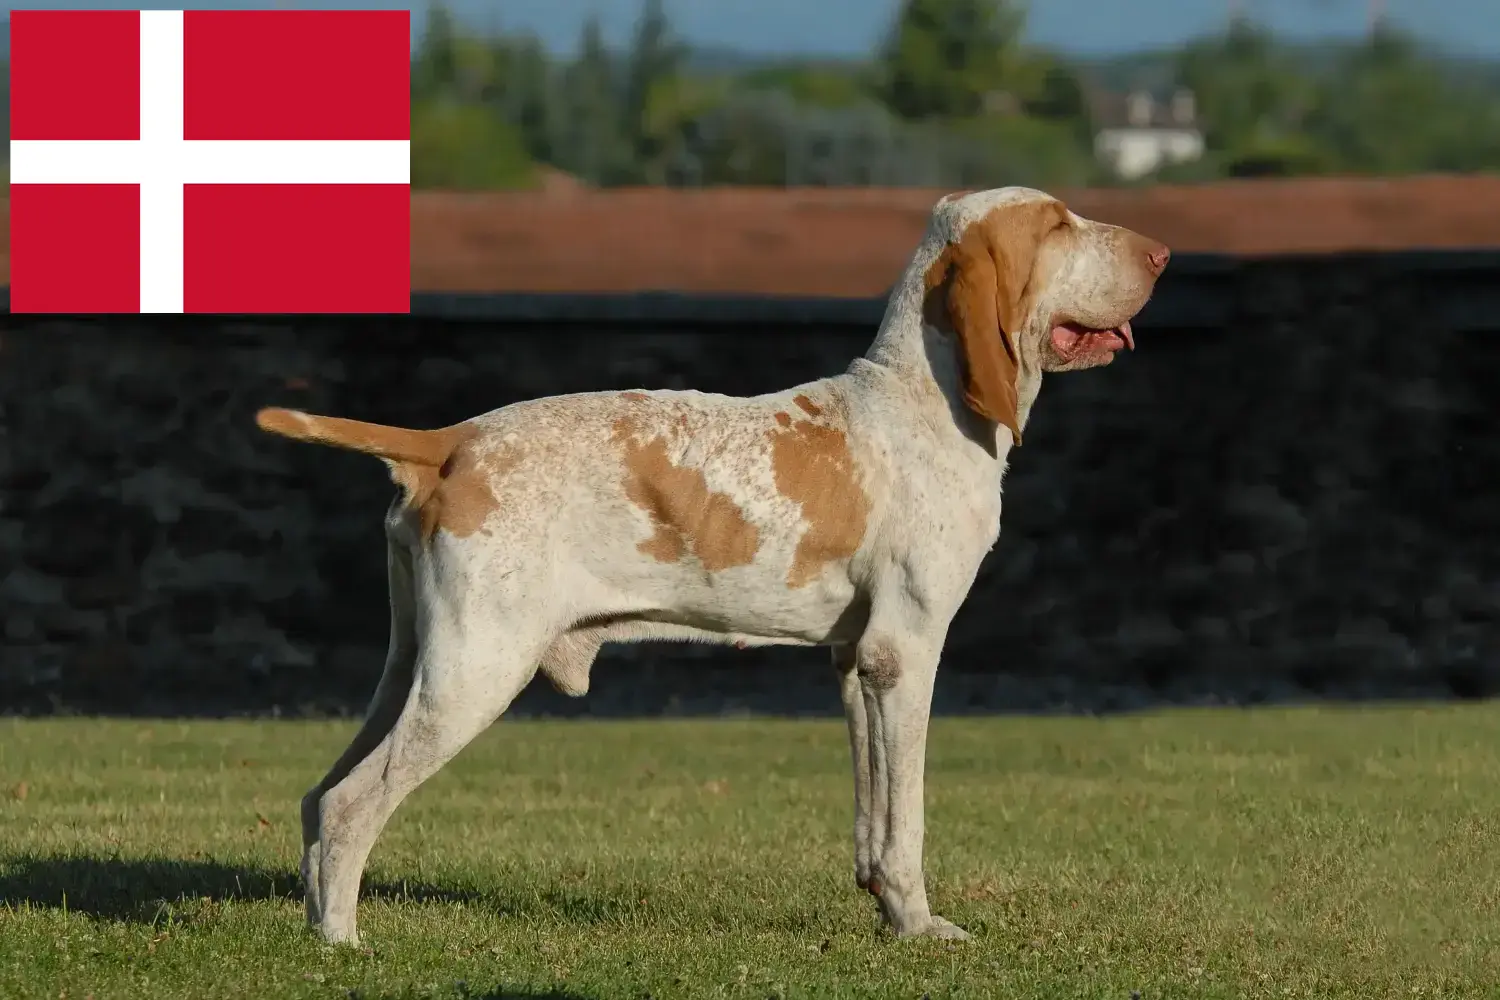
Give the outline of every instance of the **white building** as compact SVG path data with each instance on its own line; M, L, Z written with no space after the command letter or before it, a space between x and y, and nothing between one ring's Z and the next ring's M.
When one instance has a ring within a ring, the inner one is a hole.
M1095 100L1094 115L1099 128L1095 136L1095 153L1123 179L1133 180L1146 176L1167 165L1195 161L1203 156L1205 139L1197 124L1194 94L1187 90L1179 90L1168 102L1161 102L1147 91L1136 91L1126 95L1103 95Z

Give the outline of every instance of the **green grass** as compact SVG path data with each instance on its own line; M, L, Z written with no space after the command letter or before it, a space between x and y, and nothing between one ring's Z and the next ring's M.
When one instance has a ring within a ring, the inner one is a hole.
M345 723L0 721L0 997L604 997L1131 997L1500 997L1500 705L1470 707L1178 712L1107 719L938 720L928 760L928 874L933 907L975 933L968 945L896 940L877 929L873 902L853 888L847 753L841 722L501 723L407 801L375 848L360 908L365 950L326 948L302 927L295 804L352 733Z

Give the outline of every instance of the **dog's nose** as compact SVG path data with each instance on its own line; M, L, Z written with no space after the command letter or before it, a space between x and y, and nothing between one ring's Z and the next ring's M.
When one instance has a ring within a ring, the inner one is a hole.
M1156 244L1153 249L1147 250L1147 257L1150 267L1154 274L1159 275L1163 272L1169 262L1171 255L1170 249L1162 244Z

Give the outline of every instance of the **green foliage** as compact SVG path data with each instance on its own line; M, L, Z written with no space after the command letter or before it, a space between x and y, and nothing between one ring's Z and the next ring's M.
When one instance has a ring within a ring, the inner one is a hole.
M449 10L442 3L434 3L431 8L423 35L418 42L411 69L411 86L414 99L429 99L449 90L458 77L456 50L459 43L457 26Z
M1076 130L1068 123L1023 116L977 116L972 118L952 121L932 129L931 141L939 144L946 154L945 183L965 187L988 187L1019 185L1038 187L1083 185L1092 178L1092 158L1080 147Z
M1194 92L1208 149L1233 160L1245 148L1270 146L1301 129L1318 96L1314 82L1293 63L1269 34L1241 20L1224 36L1200 40L1188 46L1179 57L1178 83Z
M494 51L484 41L464 33L443 4L435 4L430 14L426 30L414 53L411 77L413 98L417 100L452 99L474 100L480 97L485 87L494 77Z
M558 86L560 121L554 133L552 148L557 165L591 183L603 184L628 175L632 154L624 134L618 109L620 85L615 61L604 44L597 18L591 17L584 24L577 59L562 70Z
M532 36L498 41L489 47L489 58L472 76L481 102L496 111L520 131L528 149L536 159L545 161L553 158L552 142L557 110L554 70L541 43Z
M1093 92L1147 88L1161 97L1180 87L1193 91L1207 148L1201 160L1167 166L1147 181L1195 182L1225 177L1500 170L1500 65L1444 61L1401 35L1386 31L1358 44L1291 45L1244 20L1178 50L1087 63L1022 44L1022 0L903 0L878 51L869 61L785 60L710 70L691 63L659 0L644 0L632 39L622 51L609 50L594 19L585 23L576 58L551 58L534 37L468 34L438 5L412 61L416 182L463 186L528 183L534 163L548 163L593 184L860 184L957 186L1022 183L1045 187L1118 182L1094 153Z
M1027 113L1042 119L1056 121L1087 121L1088 108L1083 82L1077 72L1059 58L1046 53L1032 62L1037 80L1034 86L1029 88L1024 106Z
M1442 73L1437 63L1424 57L1410 39L1385 30L1341 60L1338 73L1308 126L1327 148L1334 162L1343 170L1383 174L1400 174L1425 170L1468 171L1500 166L1500 102L1474 88L1455 85Z
M970 116L980 111L986 94L1004 89L1011 80L1025 13L1009 0L906 0L881 54L881 95L896 113L909 119Z
M942 183L942 151L918 128L899 121L885 107L869 100L846 107L830 108L802 105L785 93L771 89L732 94L690 124L691 142L686 149L697 183L808 186L929 184Z
M414 55L412 69L412 182L415 187L470 189L526 186L534 180L533 151L547 152L549 80L546 56L534 39L482 39L463 33L445 7L439 4L432 7L427 28Z
M673 36L661 0L645 0L625 67L621 125L639 168L639 180L660 183L672 140L669 127L664 127L662 104L675 101L679 68L686 53L684 46Z
M1323 174L1331 171L1335 166L1329 151L1312 136L1304 133L1285 133L1255 137L1218 160L1224 176L1239 178L1266 177L1284 177Z
M534 182L534 168L519 131L492 111L482 106L438 101L414 103L412 111L411 153L412 183L414 187L459 190L523 187Z
M873 89L867 72L861 67L809 63L785 62L754 70L741 77L740 84L749 90L782 92L802 106L835 109L849 109L871 99Z
M1330 172L1393 175L1430 171L1466 171L1500 169L1500 93L1485 90L1482 76L1448 73L1439 60L1423 52L1410 38L1390 30L1379 31L1366 42L1321 56L1281 44L1265 32L1243 21L1223 37L1201 40L1185 49L1178 59L1178 82L1196 93L1210 156L1200 166L1213 165L1226 176L1287 176Z

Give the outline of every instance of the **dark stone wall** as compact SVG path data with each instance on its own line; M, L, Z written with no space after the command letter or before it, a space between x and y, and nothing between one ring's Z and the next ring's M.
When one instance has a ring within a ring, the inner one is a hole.
M1104 370L1050 378L1007 483L1003 535L951 632L936 700L939 711L1127 709L1160 702L1251 701L1307 697L1485 696L1500 687L1500 330L1458 332L1439 321L1431 283L1364 260L1271 262L1241 269L1221 328L1139 331L1140 350ZM358 713L376 683L387 633L381 519L392 490L378 461L267 437L252 426L252 412L268 402L410 426L439 426L524 397L597 388L692 387L741 395L840 371L871 339L871 327L503 325L413 319L224 321L131 319L100 321L5 317L0 343L0 712ZM837 698L825 651L648 646L606 650L588 699L564 700L539 680L519 699L517 713L836 712Z

